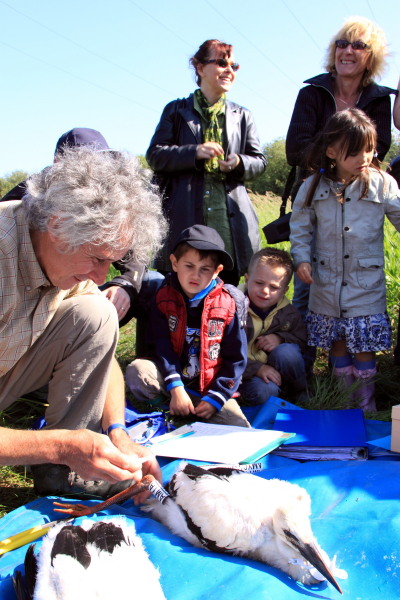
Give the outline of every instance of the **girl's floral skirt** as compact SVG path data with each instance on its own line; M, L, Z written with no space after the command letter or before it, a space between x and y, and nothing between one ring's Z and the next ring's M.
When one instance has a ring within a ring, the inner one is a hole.
M387 312L374 315L347 318L327 316L322 314L318 314L308 310L306 317L306 322L308 334L308 345L315 346L325 349L330 349L333 342L346 339L347 348L350 353L373 352L389 349L391 349L392 329L389 317Z

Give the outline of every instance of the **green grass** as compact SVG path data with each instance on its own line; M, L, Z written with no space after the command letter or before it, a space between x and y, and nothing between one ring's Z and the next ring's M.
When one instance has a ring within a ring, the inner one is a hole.
M327 352L318 351L315 367L315 375L310 386L310 400L303 407L311 409L344 409L349 406L353 406L348 393L342 390L327 367ZM394 367L392 352L382 352L377 355L378 375L376 382L376 398L378 413L366 415L369 418L390 421L392 405L400 404L400 367ZM388 306L388 310L394 330L394 338L397 331L398 309L400 294L400 237L391 224L386 222L384 244ZM32 488L32 480L23 467L2 467L0 471L0 517L10 511L36 498ZM45 408L44 403L19 399L8 409L0 414L0 426L26 429L31 427L36 417L43 414ZM280 198L269 193L265 196L250 194L259 217L262 246L267 245L261 228L279 216ZM133 320L121 329L116 355L123 371L128 363L135 358L135 349L136 322ZM139 411L146 412L146 407L136 401L132 395L128 393L129 400L134 403ZM282 397L290 401L290 390L284 387L282 391ZM118 273L112 266L106 280L111 279ZM289 251L289 241L276 246ZM293 292L292 283L288 295L291 299Z

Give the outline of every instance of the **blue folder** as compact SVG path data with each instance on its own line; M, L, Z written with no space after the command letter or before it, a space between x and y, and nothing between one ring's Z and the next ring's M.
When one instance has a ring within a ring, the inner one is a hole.
M273 452L277 455L300 460L366 460L368 456L368 449L362 409L350 409L348 410L335 410L301 411L281 410L277 413L274 426L274 430L296 433L296 436L287 441L284 445Z

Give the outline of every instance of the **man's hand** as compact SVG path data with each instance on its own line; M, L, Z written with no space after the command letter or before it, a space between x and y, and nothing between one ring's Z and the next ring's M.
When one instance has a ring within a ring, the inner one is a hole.
M312 271L311 264L306 262L302 263L301 262L297 268L296 272L301 281L308 284L312 284L313 280L311 276Z
M190 398L183 386L178 386L171 389L170 414L173 415L185 416L190 413L197 414L197 412L194 407Z
M77 473L85 480L104 480L114 483L128 479L139 481L147 474L151 474L162 484L162 474L155 456L146 448L131 441L126 432L122 430L112 436L113 441L107 436L95 433L88 430L78 430L65 432L66 439L63 444L65 455L60 455L60 463L68 465L70 469ZM137 505L148 498L152 494L148 491L134 497L134 501ZM150 456L150 460L142 464L136 459ZM112 434L119 430L112 430Z
M271 366L267 365L263 365L256 374L256 375L267 383L274 382L277 386L281 386L281 376L279 372Z
M136 471L132 476L135 481L140 481L146 474L152 474L162 485L162 473L155 456L153 455L151 451L139 444L132 442L132 441L123 429L118 429L111 430L110 434L110 438L114 445L124 454L130 456L134 459L138 457L148 457L152 458L141 465L141 470ZM147 491L133 497L133 500L136 505L143 502L151 496L151 492Z
M117 310L118 315L118 319L121 320L126 314L130 307L130 296L122 287L118 286L114 286L102 291L102 294L106 297L113 303Z
M196 416L206 420L210 419L215 413L218 410L212 404L206 401L202 400L198 405L196 408Z
M255 345L256 349L261 350L265 352L270 352L279 345L283 343L283 339L280 335L276 334L270 334L264 335L259 337Z
M76 431L63 431L60 437L61 450L57 462L68 466L86 480L103 480L113 483L132 478L137 471L141 471L142 464L135 460L136 456L124 454L115 446L107 436L87 430L78 430Z

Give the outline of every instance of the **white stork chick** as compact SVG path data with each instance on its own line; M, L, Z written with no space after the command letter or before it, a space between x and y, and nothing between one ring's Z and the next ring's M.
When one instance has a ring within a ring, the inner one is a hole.
M34 546L30 546L25 562L25 569L28 598L35 600L78 600L83 597L87 600L107 600L111 598L165 600L159 580L160 574L150 561L141 540L136 534L134 525L128 526L124 518L112 518L112 520L94 522L89 520L83 521L80 527L61 523L52 528L44 539L37 560L37 574ZM25 598L21 593L16 598Z
M224 468L205 469L183 462L167 486L171 498L161 503L153 498L141 509L150 513L174 533L195 546L213 551L248 557L278 568L294 579L308 585L314 584L326 578L342 593L326 562L327 556L319 547L312 532L309 517L311 513L311 501L306 491L297 485L277 479L270 480ZM313 566L318 572L316 579L313 575Z

